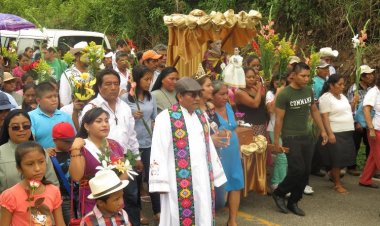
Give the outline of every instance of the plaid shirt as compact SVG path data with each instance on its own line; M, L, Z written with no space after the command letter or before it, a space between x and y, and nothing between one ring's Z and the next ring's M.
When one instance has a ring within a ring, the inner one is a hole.
M100 211L96 205L95 205L94 209L85 216L82 220L80 224L80 226L130 226L127 213L123 209L112 216L110 217L104 217L102 212Z

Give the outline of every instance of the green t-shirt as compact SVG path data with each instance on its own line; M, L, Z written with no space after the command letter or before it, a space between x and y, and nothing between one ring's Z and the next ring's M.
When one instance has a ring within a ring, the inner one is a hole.
M47 60L48 65L53 69L53 73L52 76L57 80L55 81L60 81L61 76L63 72L67 69L67 64L63 61L56 58L53 61L49 62Z
M301 89L295 89L290 86L286 86L283 91L281 91L276 100L276 107L285 110L282 129L282 136L293 136L304 135L308 134L308 119L310 115L310 105L314 102L313 97L312 89L308 86Z

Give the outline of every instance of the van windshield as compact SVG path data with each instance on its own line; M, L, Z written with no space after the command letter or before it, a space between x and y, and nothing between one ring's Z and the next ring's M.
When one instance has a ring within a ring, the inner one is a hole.
M76 44L82 41L87 41L85 42L89 43L93 41L98 45L102 45L102 42L105 49L107 47L105 42L103 43L103 41L104 40L102 37L86 36L63 36L58 39L58 48L64 52L68 51L69 49L69 47L73 47Z

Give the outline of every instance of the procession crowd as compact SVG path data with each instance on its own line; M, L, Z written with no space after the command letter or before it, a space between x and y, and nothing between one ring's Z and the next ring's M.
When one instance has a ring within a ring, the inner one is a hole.
M333 66L339 52L328 47L321 48L315 77L310 78L311 68L297 56L289 57L287 74L276 74L266 81L261 75L260 59L255 56L241 57L242 65L236 64L221 49L221 41L210 42L202 63L194 75L180 75L175 67L167 66L167 46L160 44L151 49L136 53L131 42L119 40L115 52L106 50L99 69L95 74L89 68L89 63L83 57L87 42L80 42L68 51L75 57L72 65L67 65L52 47L45 44L40 49L26 48L15 66L7 58L0 56L1 91L0 96L0 187L1 225L146 225L150 223L147 216L142 213L142 202L151 203L155 223L162 226L177 225L215 225L215 211L228 206L229 216L227 225L236 226L242 188L246 187L242 159L248 157L241 153L237 128L243 124L252 130L255 136L262 135L274 146L273 151L253 152L256 157L251 167L259 166L266 177L263 181L259 172L249 176L256 177L265 188L263 193L271 193L275 203L281 212L305 216L305 212L298 206L303 194L309 195L315 192L309 182L309 174L329 177L337 194L349 193L342 183L345 172L359 177L357 185L369 188L378 188L372 179L380 168L380 77L376 70L367 65L360 66L360 82L345 88L347 81ZM50 78L37 82L33 65L41 58L46 61L52 72ZM366 149L366 164L361 173L356 165L356 158L362 143ZM233 78L224 83L223 71L230 63ZM281 152L285 148L289 149L288 153Z

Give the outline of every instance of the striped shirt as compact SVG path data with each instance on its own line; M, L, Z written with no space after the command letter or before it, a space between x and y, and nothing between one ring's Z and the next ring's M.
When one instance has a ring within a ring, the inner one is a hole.
M85 216L82 220L80 224L80 226L130 226L127 213L123 209L112 216L110 217L104 217L102 212L100 211L96 205L95 205L94 209Z

